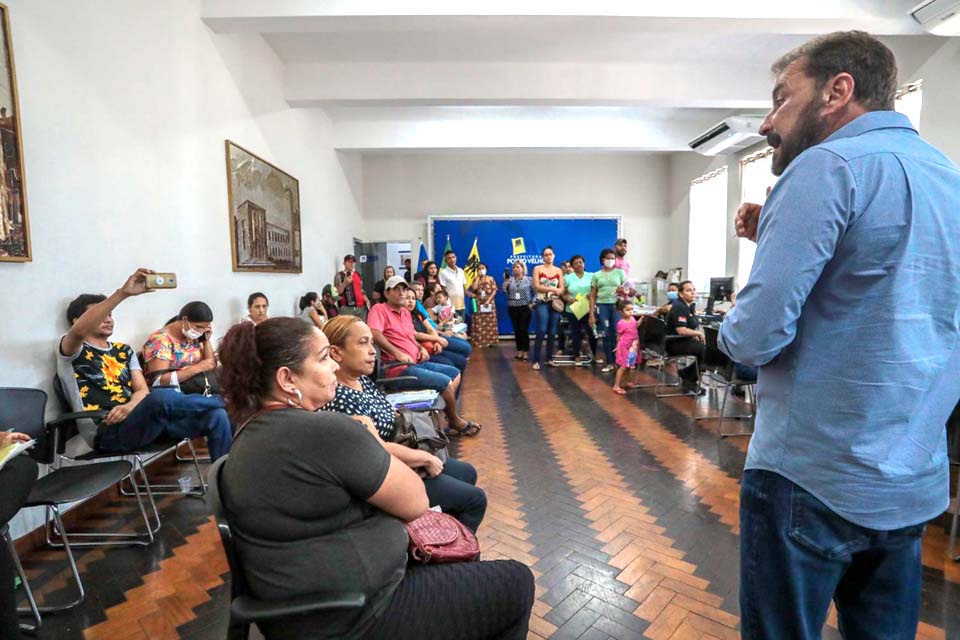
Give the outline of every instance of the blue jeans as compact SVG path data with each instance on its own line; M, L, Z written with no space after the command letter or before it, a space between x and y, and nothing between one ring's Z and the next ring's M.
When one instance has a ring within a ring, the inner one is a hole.
M453 379L457 378L461 373L455 366L429 361L424 363L410 365L397 375L404 376L412 376L416 379L400 381L392 387L399 390L432 389L441 393L447 389Z
M925 526L921 524L892 531L879 531L858 526L840 517L809 493L777 473L753 469L744 471L741 490L740 522L741 526L740 604L742 640L819 640L831 600L837 603L840 632L846 640L913 640L917 629L921 599L921 537Z
M444 352L457 354L466 358L472 354L473 348L469 341L464 339L453 336L444 336L448 343L447 347L444 348Z
M173 388L153 389L134 409L122 423L101 428L97 437L97 449L105 452L130 450L145 446L163 438L178 440L202 436L206 437L211 459L215 460L229 452L232 438L232 428L221 397L183 394Z
M441 353L437 354L432 354L430 357L430 362L448 365L455 367L462 373L466 367L467 363L466 357L450 351L445 347Z
M603 348L606 364L611 365L615 365L615 352L617 340L617 326L618 314L615 303L596 303L598 325L597 323L598 331L604 331Z
M541 363L544 361L550 361L553 357L555 340L560 317L560 313L553 309L550 303L539 301L535 306L534 311L537 321L537 328L533 354L530 360L535 363ZM541 349L545 333L547 338L546 354L541 360Z
M439 505L443 512L454 516L467 527L476 532L485 515L487 500L485 492L476 486L477 476L476 470L472 465L449 457L445 462L443 472L437 477L424 479L424 485L431 506Z

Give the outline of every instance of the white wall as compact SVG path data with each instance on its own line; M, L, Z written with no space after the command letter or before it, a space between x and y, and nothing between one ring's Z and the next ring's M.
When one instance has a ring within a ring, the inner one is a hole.
M111 292L139 265L178 272L181 288L125 301L116 311L116 338L136 345L190 299L205 299L214 310L216 331L221 335L241 314L248 292L266 291L276 314L290 314L297 296L330 280L338 256L352 249L352 235L359 235L360 161L335 153L329 143L330 125L322 111L288 109L282 99L282 65L259 36L214 36L200 20L198 1L90 0L65 3L54 0L8 0L20 98L33 261L25 264L0 263L0 288L4 304L0 319L4 350L0 385L50 388L57 336L65 330L64 309L78 292ZM303 239L303 275L232 274L223 139L230 138L300 179Z
M667 155L568 153L557 154L490 152L451 153L365 155L363 162L363 199L367 241L409 240L415 252L419 236L426 240L426 217L433 214L592 213L623 214L623 232L630 243L629 257L633 271L638 277L649 278L658 270L674 265L665 241L669 222L667 214Z
M922 137L945 153L956 163L960 164L960 37L945 39L943 46L927 60L909 80L913 81L923 79L923 105L921 114L920 133Z

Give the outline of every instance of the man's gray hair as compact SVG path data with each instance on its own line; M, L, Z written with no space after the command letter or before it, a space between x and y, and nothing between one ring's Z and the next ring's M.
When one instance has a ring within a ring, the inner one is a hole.
M839 73L847 72L854 78L854 99L868 110L893 110L898 85L896 60L892 51L875 37L862 31L847 31L830 33L816 38L794 49L777 60L770 69L777 77L793 62L802 61L804 74L814 79L818 90Z

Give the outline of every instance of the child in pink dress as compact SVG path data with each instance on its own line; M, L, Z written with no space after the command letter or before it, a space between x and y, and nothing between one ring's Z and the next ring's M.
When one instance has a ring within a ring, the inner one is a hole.
M616 350L616 362L618 366L612 391L619 395L625 395L627 389L637 387L633 382L621 386L621 381L625 372L629 369L634 369L638 363L640 357L638 327L637 322L633 315L633 305L630 301L621 300L616 304L621 317L617 324L617 330L618 338Z

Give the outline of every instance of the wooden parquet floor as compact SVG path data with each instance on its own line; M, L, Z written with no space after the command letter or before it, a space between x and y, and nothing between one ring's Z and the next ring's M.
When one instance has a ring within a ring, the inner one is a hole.
M454 454L476 466L490 504L479 535L485 559L512 558L531 566L537 581L529 638L708 640L738 638L737 576L739 485L748 439L718 439L713 421L695 422L690 413L715 409L716 397L657 400L648 389L617 397L609 391L611 380L590 370L570 368L537 372L510 359L513 349L502 347L475 353L465 379L464 414L484 424L480 436L456 440ZM94 549L79 555L89 596L85 604L68 614L48 617L38 637L101 639L209 639L225 637L229 576L216 529L202 501L171 496L160 501L164 525L157 542L148 549ZM924 581L922 622L917 637L926 640L960 638L960 566L948 558L946 534L940 522L929 525L924 541ZM32 582L51 600L66 598L73 586L59 551L36 551L23 558ZM118 499L88 518L90 524L109 527L136 526L136 514L128 499ZM832 614L822 635L830 640L840 637Z

